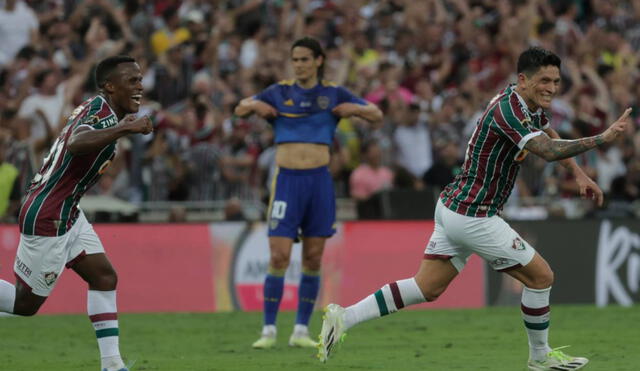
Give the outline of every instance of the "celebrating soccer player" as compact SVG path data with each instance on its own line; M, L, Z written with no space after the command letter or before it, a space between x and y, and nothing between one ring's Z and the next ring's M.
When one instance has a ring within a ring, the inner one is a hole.
M261 337L252 346L263 349L274 347L276 340L276 318L284 287L284 275L289 263L293 243L300 231L303 245L302 261L303 269L300 283L296 323L289 341L289 346L312 347L318 344L309 337L308 325L319 289L321 259L326 239L335 234L335 199L332 179L328 169L330 150L336 125L340 118L357 116L369 121L379 121L383 114L374 104L367 103L344 88L322 79L324 60L324 53L318 41L308 37L294 41L290 53L295 79L279 82L253 97L244 98L235 109L235 115L246 116L254 113L268 120L273 126L275 131L277 175L274 180L268 216L270 256L269 270L264 283L264 324Z
M552 349L548 343L549 320L550 316L549 297L554 275L546 261L498 215L511 192L521 163L529 151L549 161L560 161L574 175L583 196L591 196L602 206L602 191L578 166L571 157L615 140L624 132L631 109L627 109L622 116L601 134L575 140L562 140L550 126L544 110L549 108L552 100L559 90L561 61L555 54L540 48L530 48L519 56L517 67L517 83L509 86L493 98L479 120L468 145L463 170L441 193L435 211L435 229L427 245L420 268L414 277L390 283L347 309L333 303L328 306L321 333L319 357L322 362L326 361L346 330L361 322L389 314L409 305L436 300L463 268L472 252L479 255L495 270L509 274L524 284L521 309L529 344L528 370L579 370L589 361L585 358L568 356L559 349Z
M140 68L133 58L126 56L118 56L105 59L97 65L95 76L100 93L84 102L73 111L61 133L53 145L39 172L32 181L21 207L19 215L20 239L14 268L17 279L15 286L0 279L0 311L25 316L33 316L49 296L65 267L73 269L88 285L87 305L89 317L94 327L101 355L101 371L127 371L119 352L119 333L116 303L117 276L96 233L78 206L80 199L107 169L115 155L117 139L128 134L137 133L149 134L153 129L148 117L137 118L130 114L138 111L142 96L142 76Z

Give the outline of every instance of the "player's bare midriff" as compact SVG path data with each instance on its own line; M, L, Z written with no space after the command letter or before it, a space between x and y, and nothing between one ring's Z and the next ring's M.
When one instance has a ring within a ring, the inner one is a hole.
M277 145L276 154L276 166L293 169L310 169L328 165L329 164L330 156L329 148L326 144L306 143L282 143Z

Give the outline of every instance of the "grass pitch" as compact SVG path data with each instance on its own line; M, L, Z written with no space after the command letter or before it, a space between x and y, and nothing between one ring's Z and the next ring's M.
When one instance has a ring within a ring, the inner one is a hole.
M280 313L278 347L267 351L252 350L249 345L258 337L261 324L261 313L175 314L124 314L120 316L121 348L124 356L137 361L133 371L161 370L166 371L259 370L425 370L429 371L466 370L524 370L528 354L527 343L518 307L474 310L448 310L406 311L359 325L350 331L344 344L326 364L317 362L314 350L288 348L287 343L294 319L294 313ZM72 316L38 316L31 318L0 318L0 370L13 371L41 370L54 371L99 371L97 344L87 316ZM589 357L588 370L627 371L640 370L640 311L638 307L627 308L613 307L600 309L589 306L552 306L551 346L573 345L566 353ZM317 335L321 324L320 313L315 313L312 322L312 332Z

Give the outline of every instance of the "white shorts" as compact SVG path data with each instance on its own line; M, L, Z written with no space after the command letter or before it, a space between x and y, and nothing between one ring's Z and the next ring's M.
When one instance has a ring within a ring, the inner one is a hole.
M80 215L71 229L65 235L53 237L26 235L21 234L14 267L15 275L32 289L33 293L40 296L49 296L65 267L70 268L76 259L82 256L105 252L101 242L81 210Z
M434 231L425 250L425 259L450 259L457 270L461 271L472 253L475 253L481 257L496 271L505 271L527 265L532 260L535 254L535 249L529 244L500 217L496 215L489 217L472 217L459 214L448 209L439 199L435 211L435 226Z

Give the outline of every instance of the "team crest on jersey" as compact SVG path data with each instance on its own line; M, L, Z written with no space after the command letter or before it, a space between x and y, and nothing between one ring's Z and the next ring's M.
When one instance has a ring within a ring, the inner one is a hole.
M273 217L270 221L269 225L271 229L276 229L279 223L280 222L276 219L273 219Z
M318 96L317 98L317 102L318 106L322 109L327 109L329 106L330 101L329 97L325 96Z
M84 121L83 124L85 124L93 126L97 124L100 120L98 116L96 115L90 115L92 116L88 116Z
M58 276L58 274L54 272L46 272L48 273L44 273L44 280L47 286L51 286L56 280Z
M516 237L513 241L512 247L514 250L521 251L525 249L525 245L523 241L518 237Z

